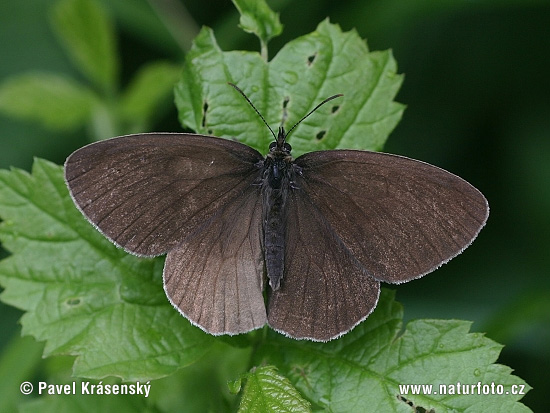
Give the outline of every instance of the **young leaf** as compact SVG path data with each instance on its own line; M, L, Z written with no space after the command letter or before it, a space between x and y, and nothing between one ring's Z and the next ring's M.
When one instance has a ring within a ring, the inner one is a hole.
M454 320L418 320L410 322L402 334L402 307L393 301L394 292L383 289L378 306L368 319L342 338L327 343L297 342L271 332L257 354L255 364L275 364L299 391L318 408L330 411L361 411L368 405L372 411L403 411L408 403L412 403L423 411L508 411L527 412L528 408L518 402L522 395L506 394L446 394L440 393L440 385L447 385L448 390L459 383L469 385L502 384L505 391L510 391L512 385L524 386L524 393L531 389L523 380L511 374L511 369L502 365L495 364L502 346L478 333L469 333L470 322ZM406 385L431 384L436 394L413 394L412 388Z
M255 34L260 40L262 47L262 54L267 60L267 44L269 40L281 34L283 27L279 19L279 14L271 10L264 0L233 0L234 5L238 10L240 14L240 27L246 32Z
M127 381L151 379L165 376L201 357L213 342L213 337L192 326L172 308L165 296L162 286L162 259L140 259L129 255L115 247L89 224L75 208L63 181L62 168L42 160L36 159L31 176L22 170L0 171L0 238L4 247L13 254L0 262L0 283L5 289L1 297L4 302L26 311L21 320L24 334L46 341L44 355L65 354L77 356L74 367L74 374L81 377L98 378L117 376Z
M117 81L118 63L116 52L115 37L113 25L104 10L93 0L60 0L53 9L52 18L53 26L74 62L85 75L105 92L113 92Z
M0 110L15 117L40 122L45 126L54 129L70 129L84 124L90 116L97 99L93 92L81 85L63 76L45 73L29 73L12 77L0 86Z
M404 106L392 101L401 84L402 76L396 73L396 63L390 52L369 52L365 42L354 31L344 32L337 26L325 21L320 23L315 32L301 37L286 44L270 63L264 61L257 53L240 51L224 52L220 49L211 30L204 28L197 37L191 50L187 56L182 78L175 90L181 123L199 133L235 138L265 153L273 138L261 120L245 100L226 83L231 81L243 90L272 127L276 128L288 113L284 124L287 130L326 97L339 93L344 95L321 108L296 128L290 136L294 156L313 150L344 148L380 150L391 131L401 118Z
M288 379L278 374L275 366L263 366L252 369L246 376L246 384L244 388L239 410L240 413L257 412L278 412L282 413L287 412L311 412L310 403L304 399L292 385Z

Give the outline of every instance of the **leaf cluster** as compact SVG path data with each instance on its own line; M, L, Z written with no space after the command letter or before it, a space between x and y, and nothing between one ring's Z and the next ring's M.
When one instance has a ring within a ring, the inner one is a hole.
M65 131L84 126L90 130L93 141L114 136L148 129L169 97L180 72L179 66L166 61L157 61L146 64L138 71L125 89L121 91L119 81L120 62L117 53L115 26L107 13L95 0L59 0L53 7L49 16L52 28L57 35L68 57L81 74L84 80L74 79L66 75L47 72L27 72L9 78L0 85L0 111L15 118L37 122L50 129Z

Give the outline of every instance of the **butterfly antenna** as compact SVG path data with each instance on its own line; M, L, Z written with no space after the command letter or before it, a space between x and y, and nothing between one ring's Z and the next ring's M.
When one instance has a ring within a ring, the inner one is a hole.
M276 140L278 139L272 129L261 114L246 95L239 87L229 81L228 84L237 90L246 100L259 116L270 131L275 139ZM319 108L326 103L336 98L343 96L343 94L337 94L327 98L320 103L313 109L303 117L295 124L290 129L286 134L286 137L303 121Z
M265 119L255 106L253 104L251 101L246 95L239 87L234 84L230 82L228 82L228 84L237 90L246 100L259 116L270 131L272 134L275 140L277 140L277 138L275 134L272 129L266 121Z
M328 102L336 98L341 97L344 95L342 94L337 94L327 98L320 103L313 109L303 117L293 126L290 129L286 134L286 136L290 135L290 134L293 130L297 126L314 112L323 105Z

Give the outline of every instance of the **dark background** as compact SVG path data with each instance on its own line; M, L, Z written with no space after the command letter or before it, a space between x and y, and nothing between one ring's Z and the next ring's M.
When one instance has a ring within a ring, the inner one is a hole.
M550 131L550 5L548 1L510 0L461 1L395 0L344 1L312 0L280 0L269 2L281 15L284 33L270 43L270 58L285 42L312 31L327 16L345 30L356 29L372 50L392 49L405 80L396 100L408 105L403 119L389 139L384 151L405 155L440 166L468 180L484 193L490 203L491 213L486 227L471 247L460 256L425 278L397 287L397 300L405 305L405 318L447 318L473 320L472 328L505 345L498 362L508 365L534 388L522 401L535 411L548 411L550 403L545 391L550 363ZM26 0L0 3L0 82L12 75L34 70L64 73L82 80L52 32L47 17L52 0ZM116 22L122 67L121 81L124 86L142 63L159 58L181 63L184 53L151 8L151 3L144 0L101 0ZM88 142L86 130L62 133L49 131L38 125L9 118L0 113L0 168L15 166L30 171L33 155L61 164L69 153ZM221 47L258 50L258 40L237 28L238 14L228 0L173 0L164 3L173 8L168 15L180 22L175 26L185 49L201 24L213 27ZM14 334L19 334L18 320L22 313L0 303L1 345L6 345ZM158 131L179 131L176 110L161 115L154 129Z

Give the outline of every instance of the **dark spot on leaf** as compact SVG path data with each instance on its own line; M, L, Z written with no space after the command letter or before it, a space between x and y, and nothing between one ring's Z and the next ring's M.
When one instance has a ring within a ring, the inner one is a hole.
M70 298L66 300L66 304L69 306L76 306L80 304L81 302L80 298Z
M288 105L288 103L290 99L289 97L285 97L284 101L283 102L283 109L286 109Z
M315 54L308 56L307 61L307 63L310 67L313 64L316 58L317 54L315 52Z
M413 408L414 413L436 413L434 409L427 410L426 408L420 406L416 406L413 402L407 399L401 395L397 395L397 399L403 402Z
M282 118L281 125L283 125L284 124L286 120L288 115L287 111L287 107L290 99L288 96L284 98L282 106Z
M321 130L321 131L317 133L316 138L318 140L322 140L324 137L326 133L326 131L325 130Z
M340 106L338 105L334 105L333 107L332 105L331 112L331 113L335 113L339 110Z
M205 101L203 105L203 112L202 121L201 123L204 128L206 125L206 117L207 111L209 106L207 102Z
M410 401L408 400L404 397L400 395L397 395L397 399L409 405L409 406L414 407L414 404Z
M213 134L213 130L212 129L208 129L207 132L210 136L211 135Z

